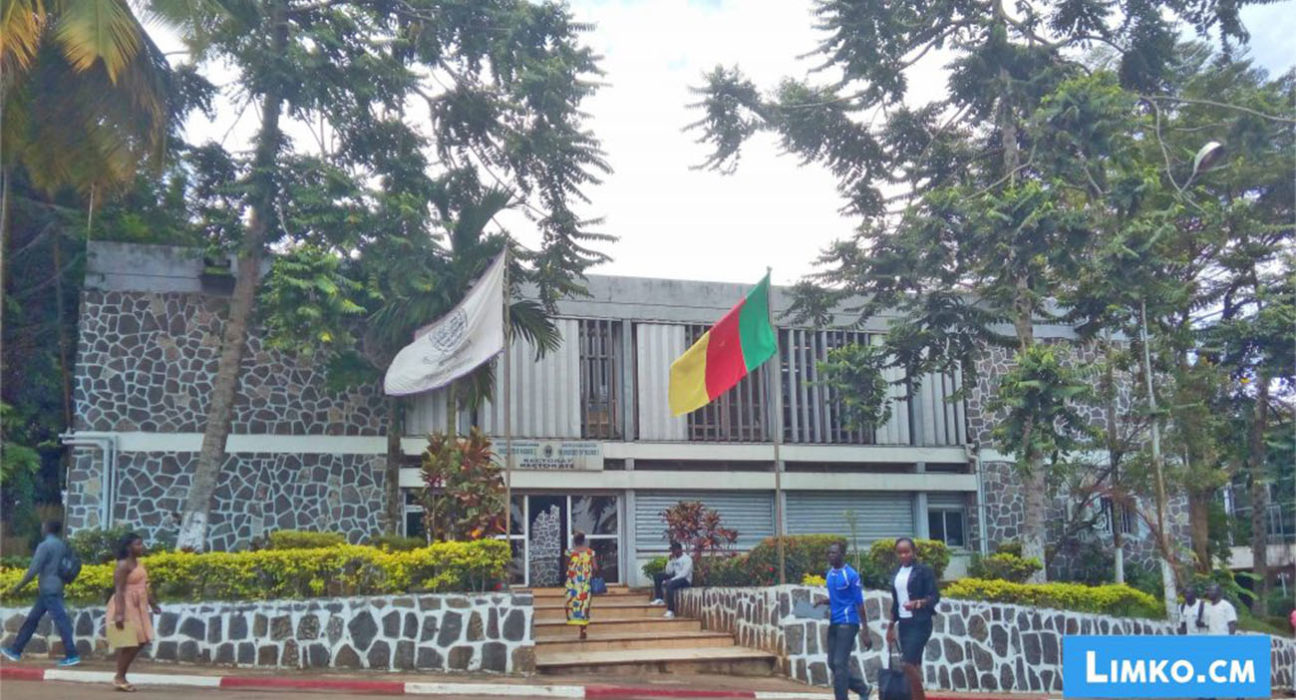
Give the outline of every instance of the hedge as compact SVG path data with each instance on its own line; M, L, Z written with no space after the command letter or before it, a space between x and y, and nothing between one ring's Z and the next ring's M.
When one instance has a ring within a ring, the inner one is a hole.
M950 560L949 548L942 540L914 539L917 560L933 568L937 580L941 580ZM895 553L896 539L887 538L873 541L868 556L874 571L881 572L882 576L887 577L900 565ZM891 582L887 579L886 587L890 587Z
M767 537L748 553L730 557L707 557L701 562L695 562L695 586L762 586L778 584L778 538ZM827 568L826 550L833 543L847 547L846 538L832 533L784 536L785 580L789 583L800 583L807 576L822 576ZM889 575L897 564L894 555L894 539L876 541L866 557L860 558L860 574L866 588L889 588ZM934 540L917 540L919 558L932 566L940 578L949 561L949 550L943 542ZM662 571L667 561L666 557L658 557L644 564L641 569L648 579ZM854 552L846 552L846 561L853 564L856 559Z
M501 580L512 555L506 542L494 540L481 540L466 542L441 542L418 550L386 552L372 547L347 545L323 549L271 549L240 553L218 552L206 553L164 552L143 558L153 590L161 599L190 601L287 599L329 596L376 595L415 592L436 592L488 590ZM78 579L65 589L68 600L80 603L103 604L111 593L113 564L85 565ZM30 585L17 597L9 593L25 572L20 569L0 569L0 604L29 601L35 597L35 585Z
M942 587L942 596L948 598L987 601L1117 616L1164 619L1165 611L1161 603L1151 596L1128 586L1115 584L1098 586L1058 582L1042 584L1026 584L999 580L964 578Z
M1043 569L1042 563L1036 558L1026 559L1011 553L1003 552L984 557L973 555L969 570L970 577L980 579L994 579L1022 583L1026 582L1036 573Z
M336 547L346 544L346 538L342 533L336 532L303 531L295 530L279 530L269 533L268 537L269 549L278 550L311 549L318 549Z

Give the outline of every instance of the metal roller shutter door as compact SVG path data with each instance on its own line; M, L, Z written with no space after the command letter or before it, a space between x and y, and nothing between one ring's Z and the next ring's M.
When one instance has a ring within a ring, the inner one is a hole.
M838 534L849 538L850 530L844 515L847 510L854 511L858 519L858 534L862 544L878 539L914 535L913 498L908 492L810 492L794 491L786 493L788 534Z
M735 547L742 550L749 549L774 533L773 494L769 492L723 492L689 491L648 492L636 491L635 496L635 550L640 551L666 551L667 545L664 535L665 526L660 517L661 512L681 501L698 500L719 512L724 526L738 531L739 535Z

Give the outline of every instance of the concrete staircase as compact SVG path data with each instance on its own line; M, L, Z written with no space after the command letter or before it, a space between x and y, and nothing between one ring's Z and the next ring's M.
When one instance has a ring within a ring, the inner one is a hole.
M595 597L586 641L579 640L579 628L566 624L564 589L557 588L533 588L537 672L550 675L578 675L582 674L623 675L646 673L717 673L729 675L770 675L776 662L774 655L762 651L736 646L730 634L703 631L700 620L689 618L664 619L665 607L651 606L649 593L631 590L623 586L609 586L607 594Z

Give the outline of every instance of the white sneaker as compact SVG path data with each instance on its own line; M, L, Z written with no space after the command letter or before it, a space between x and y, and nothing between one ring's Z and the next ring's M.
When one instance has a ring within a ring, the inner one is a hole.
M663 617L667 619L673 619L675 616L674 612L667 610L663 616Z
M664 600L660 599L655 599L650 602L650 605L657 606L664 606L665 604Z

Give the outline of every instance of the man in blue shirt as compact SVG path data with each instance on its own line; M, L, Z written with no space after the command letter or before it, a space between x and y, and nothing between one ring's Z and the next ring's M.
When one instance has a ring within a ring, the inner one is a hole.
M64 582L60 574L61 563L68 550L68 546L60 537L63 525L58 521L49 521L44 525L45 538L36 548L28 571L18 584L12 589L11 594L16 594L34 578L38 578L38 593L36 602L20 629L12 648L0 648L0 654L12 661L19 661L24 648L35 632L42 616L48 612L63 641L65 657L58 665L63 667L74 666L80 663L73 635L73 628L64 606Z
M851 656L862 625L867 622L861 579L858 572L844 562L844 546L838 542L829 546L827 554L829 567L825 577L831 616L827 636L828 665L832 673L834 691L836 700L848 700L848 690L856 691L862 700L867 700L870 691L865 679L852 676ZM863 648L869 650L872 646L871 638L866 634L861 641Z

